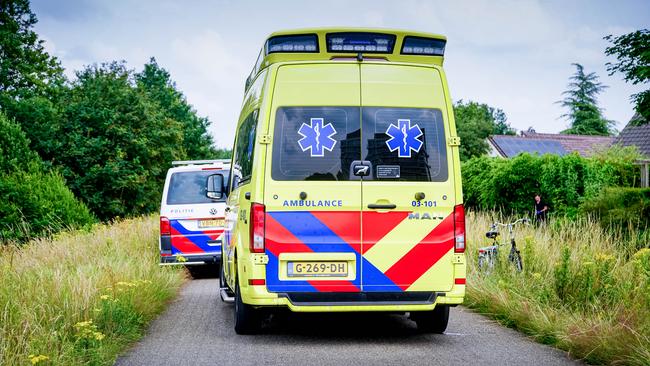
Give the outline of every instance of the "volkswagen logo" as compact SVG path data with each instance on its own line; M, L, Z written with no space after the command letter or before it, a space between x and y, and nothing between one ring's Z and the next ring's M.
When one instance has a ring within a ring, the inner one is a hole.
M216 215L218 212L216 208L211 208L213 209L210 209L209 213L212 215Z

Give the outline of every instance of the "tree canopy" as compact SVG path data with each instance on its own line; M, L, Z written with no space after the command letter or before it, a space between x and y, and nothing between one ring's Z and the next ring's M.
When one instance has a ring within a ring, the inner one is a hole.
M43 93L50 85L55 85L63 80L62 68L58 60L50 55L44 50L43 42L32 29L38 19L30 9L28 0L1 0L0 5L0 103L6 98L18 98Z
M187 159L208 159L214 157L217 151L212 147L213 141L207 130L211 122L205 117L199 117L197 113L187 101L182 92L177 89L175 84L171 79L169 72L159 66L153 57L145 66L142 72L134 74L137 84L150 100L157 102L164 116L179 122L183 131L183 139L182 148Z
M471 101L465 102L460 100L454 104L454 110L457 133L461 139L460 156L462 160L467 160L473 157L483 155L487 153L489 149L487 141L487 137L491 135L514 135L515 131L507 122L506 114L500 109L497 109L484 104Z
M561 116L569 120L571 126L561 133L568 134L597 135L612 135L614 122L606 119L602 116L602 111L598 106L597 96L608 87L599 82L598 76L593 72L589 73L585 73L584 68L581 64L574 63L576 70L575 74L570 77L570 82L566 91L562 93L565 98L557 103L569 110Z
M618 72L624 74L624 80L633 84L647 84L650 79L650 32L647 28L616 37L609 35L604 38L613 44L605 49L605 53L609 56L615 56L618 60L614 63L608 62L606 66L610 76ZM634 119L631 123L636 124L648 123L650 120L650 89L638 93L631 96L635 104L635 109L643 118Z
M60 167L72 190L81 197L101 219L147 213L157 209L166 170L172 160L184 159L183 144L183 130L181 122L168 117L166 111L147 97L147 93L136 87L133 72L127 69L124 63L113 62L105 64L89 66L77 73L77 78L63 96L60 105L63 124L57 128L60 132L55 153L55 164Z

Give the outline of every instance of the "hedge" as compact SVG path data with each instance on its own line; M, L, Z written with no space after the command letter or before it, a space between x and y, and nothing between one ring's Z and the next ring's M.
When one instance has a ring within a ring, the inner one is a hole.
M599 195L583 204L580 210L585 214L597 218L604 226L613 227L620 227L631 226L638 229L645 230L650 228L650 188L618 188L608 188L602 191Z
M549 154L541 156L525 154L509 159L482 157L474 158L464 163L462 167L464 202L467 207L482 210L495 209L510 213L522 214L533 212L534 196L538 192L544 201L549 204L553 213L574 217L580 212L579 208L582 203L598 195L604 188L614 186L634 186L638 179L638 169L634 164L635 152L622 148L615 148L592 158L584 158L575 153L563 156Z

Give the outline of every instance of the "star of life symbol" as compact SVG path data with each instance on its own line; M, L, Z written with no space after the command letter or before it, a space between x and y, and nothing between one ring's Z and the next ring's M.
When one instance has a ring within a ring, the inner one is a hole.
M419 139L423 134L420 128L417 124L411 125L411 121L408 119L398 119L397 125L391 124L386 131L386 134L391 138L385 142L391 152L398 150L398 158L410 158L412 150L413 152L418 153L424 143Z
M304 136L298 142L303 152L309 150L311 157L324 157L324 150L332 151L337 141L331 137L337 133L331 123L324 124L324 118L310 118L310 126L303 122L298 131L299 135Z

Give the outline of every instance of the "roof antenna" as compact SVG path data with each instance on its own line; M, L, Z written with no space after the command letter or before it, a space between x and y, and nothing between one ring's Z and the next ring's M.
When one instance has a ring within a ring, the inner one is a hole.
M363 54L360 52L359 52L356 57L356 58L358 62L362 62L363 60Z

